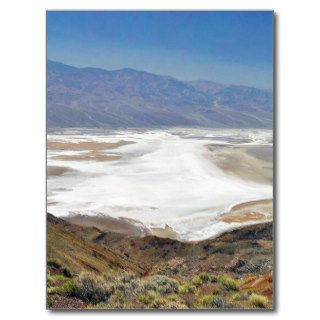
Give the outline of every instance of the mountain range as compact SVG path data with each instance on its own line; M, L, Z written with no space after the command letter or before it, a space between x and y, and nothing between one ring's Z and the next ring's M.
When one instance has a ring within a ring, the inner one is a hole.
M244 86L219 84L211 81L181 81L169 76L162 76L128 68L112 71L96 68L78 68L57 62L47 61L47 127L52 128L62 127L111 128L143 128L180 126L226 128L272 128L272 92L267 90Z

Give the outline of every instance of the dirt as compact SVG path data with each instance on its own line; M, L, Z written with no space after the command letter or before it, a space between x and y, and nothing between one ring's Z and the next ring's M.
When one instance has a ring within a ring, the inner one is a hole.
M47 174L49 177L52 176L60 176L68 172L70 172L75 171L70 168L61 166L47 166Z

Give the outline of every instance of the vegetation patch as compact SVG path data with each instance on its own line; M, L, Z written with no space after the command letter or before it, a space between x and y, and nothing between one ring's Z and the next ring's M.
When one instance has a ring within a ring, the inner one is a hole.
M179 285L177 281L173 279L166 276L156 275L152 277L151 277L144 281L142 285L144 291L149 290L151 290L163 295L164 294L176 293L178 290Z
M184 284L180 286L179 287L178 292L181 294L194 293L196 290L196 286L195 286L191 284L187 283L185 284Z
M250 297L250 301L253 307L262 308L267 308L268 306L268 301L267 297L260 295L252 293Z
M222 275L224 276L220 276L219 279L218 278L220 284L228 290L233 291L239 291L239 286L237 280L230 277L226 275Z
M106 302L113 292L113 288L105 281L103 277L95 275L94 274L85 272L81 274L76 280L69 293L69 294L82 300L88 302L95 304L101 302Z

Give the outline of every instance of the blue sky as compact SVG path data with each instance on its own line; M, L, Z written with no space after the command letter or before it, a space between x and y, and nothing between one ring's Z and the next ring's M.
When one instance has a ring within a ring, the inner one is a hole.
M98 67L112 70L127 67L164 75L169 75L182 80L197 80L204 79L224 83L248 85L268 89L272 89L272 12L268 11L234 12L96 12L62 12L48 11L47 16L47 55L48 59L80 67Z

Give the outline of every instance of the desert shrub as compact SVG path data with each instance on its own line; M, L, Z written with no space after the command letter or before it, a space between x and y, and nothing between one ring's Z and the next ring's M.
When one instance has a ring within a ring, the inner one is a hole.
M54 286L59 282L63 282L67 280L63 275L58 274L56 275L48 275L47 278L47 286Z
M125 307L127 302L126 295L124 292L124 291L119 290L115 290L115 292L113 293L108 301L108 307L111 308L121 308Z
M149 291L145 294L141 294L143 293L138 294L137 297L138 301L142 302L143 304L148 305L155 300L156 296L156 293L153 291Z
M54 302L54 299L49 295L47 295L46 300L46 304L48 308L51 308Z
M203 284L203 280L198 276L196 276L191 280L193 281L191 281L194 286L198 287L202 285Z
M213 295L209 294L207 295L205 295L199 298L198 301L200 305L200 306L204 307L209 308L212 306L213 299Z
M67 281L60 287L60 294L67 296L72 296L74 293L76 289L76 283L74 279L71 279Z
M199 278L201 279L203 283L206 283L211 282L209 283L217 282L217 278L214 276L206 272L203 272L199 274Z
M237 292L237 293L232 294L231 296L231 300L238 301L243 300L243 298L241 294Z
M123 275L119 278L117 279L121 282L126 283L130 282L136 278L136 275L132 273L127 273Z
M212 289L212 294L215 295L222 293L221 292L220 288L218 286L214 286Z
M183 298L184 302L188 308L194 308L196 305L196 300L197 302L195 294L191 293L187 293L183 295Z
M224 308L225 306L225 305L224 301L222 297L218 295L214 296L213 297L212 302L212 306L218 308Z
M185 284L180 286L179 285L178 292L181 294L194 293L196 291L196 287L194 285L190 284Z
M62 271L64 276L69 278L73 277L72 276L71 270L67 267L64 267Z
M50 287L54 286L55 282L55 278L54 280L53 276L49 275L47 275L47 288Z
M121 292L129 299L135 298L136 294L139 293L143 293L144 291L142 287L143 287L142 281L140 279L131 277L129 278L119 277L112 280L106 281L111 285L115 292L117 291Z
M236 292L232 294L231 295L230 297L231 301L244 301L248 300L250 295L246 292Z
M181 300L181 298L175 294L171 294L169 295L163 296L157 295L154 300L151 304L150 307L158 309L187 309L187 307L183 300Z
M250 297L250 301L251 303L254 307L263 308L267 308L268 306L268 301L267 297L260 295L256 294L252 294Z
M47 288L47 292L48 294L52 294L59 293L59 289L61 288L54 286L49 287Z
M53 280L57 282L58 281L64 281L67 279L63 276L65 275L58 274L56 275L51 276Z
M155 291L156 293L163 294L167 294L174 293L178 292L178 283L177 281L166 276L158 275L151 277L143 282L142 285L142 290L145 291Z
M76 286L75 281L72 279L71 279L67 281L60 286L52 286L47 288L47 293L50 294L58 294L64 296L72 296L74 293Z
M109 298L113 291L113 287L106 283L103 277L97 276L93 274L89 273L82 273L77 279L73 288L73 292L70 294L87 302L95 304L101 302L105 302Z
M223 299L220 295L216 295L208 294L197 298L196 307L201 308L224 308L225 306L225 304Z
M219 281L227 290L232 291L230 290L237 291L239 290L239 286L236 280L228 276L224 275L219 277Z
M60 261L49 258L47 261L47 266L52 268L55 269L59 269L61 268L61 264Z

